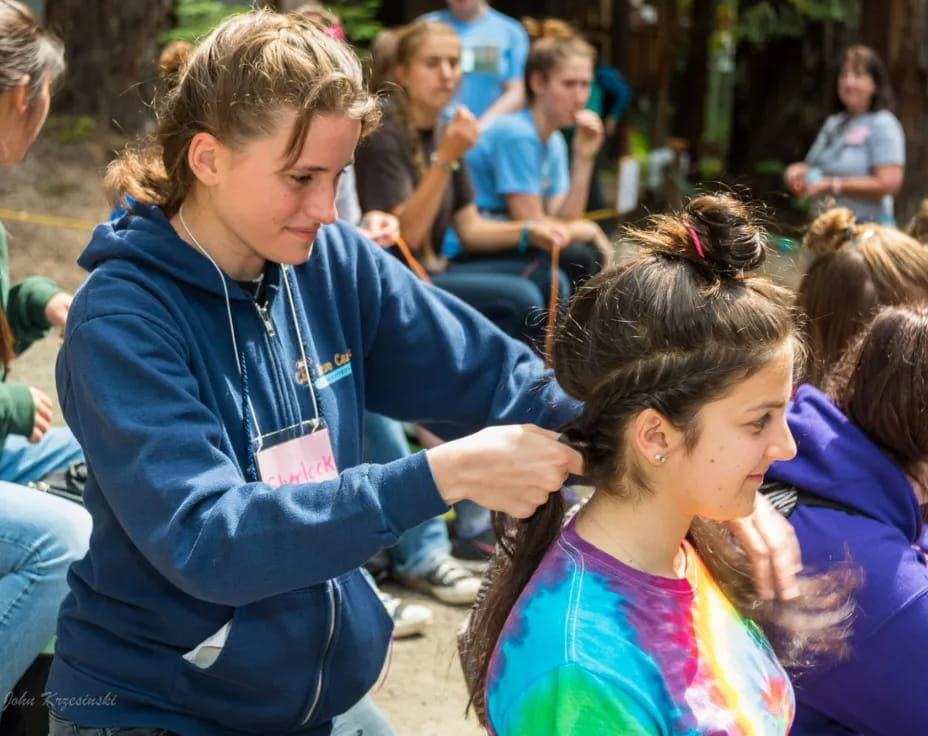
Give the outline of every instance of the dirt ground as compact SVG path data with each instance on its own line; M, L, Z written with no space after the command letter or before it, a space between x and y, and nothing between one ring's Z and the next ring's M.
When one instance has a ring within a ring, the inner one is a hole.
M445 606L419 595L388 586L387 590L431 607L435 617L427 636L395 642L387 676L374 698L401 736L472 736L481 733L472 716L464 720L465 691L455 651L455 634L467 610ZM113 150L123 145L119 138L94 132L74 136L78 128L72 120L52 119L22 164L5 169L0 184L0 207L59 217L98 221L106 217L109 210L102 192L102 174ZM13 281L35 273L53 277L67 289L76 289L84 275L74 262L88 240L88 231L12 221L9 217L4 222L8 232ZM13 372L13 380L26 380L54 396L54 361L60 338L52 334L19 357ZM796 254L790 254L773 262L772 270L794 285L797 271Z

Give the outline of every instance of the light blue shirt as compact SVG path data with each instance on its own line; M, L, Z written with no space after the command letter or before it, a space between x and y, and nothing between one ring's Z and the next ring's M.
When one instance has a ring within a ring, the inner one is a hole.
M448 10L435 11L422 16L423 20L443 22L454 29L461 42L461 68L464 73L455 104L464 104L478 119L502 95L504 84L513 79L522 79L529 48L529 41L526 32L517 21L489 7L483 14L471 21L460 21Z
M524 109L495 119L481 135L476 144L468 153L466 158L476 192L476 204L479 210L500 213L507 212L506 194L524 194L538 196L545 200L553 196L567 194L570 183L567 143L560 131L553 132L545 142L541 140L529 109Z
M905 165L905 139L903 130L897 118L887 110L873 111L851 118L844 112L828 117L805 158L810 170L816 170L819 176L830 177L847 177L870 176L875 165ZM829 194L822 198L824 203L834 199L836 205L849 208L860 221L872 221L894 225L893 198L888 195L880 199L859 199L842 195L834 197Z

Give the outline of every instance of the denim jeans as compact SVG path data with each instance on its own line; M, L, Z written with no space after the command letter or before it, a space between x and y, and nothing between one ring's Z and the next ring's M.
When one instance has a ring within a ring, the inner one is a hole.
M442 560L450 556L450 543L445 522L441 517L434 517L406 531L400 536L396 545L390 549L391 562L395 570L410 576L424 576ZM401 424L395 420L370 412L364 412L364 460L369 463L384 464L408 456L410 449Z
M395 732L369 696L365 696L356 705L334 720L331 736L396 736ZM88 727L79 725L50 710L49 715L49 736L168 736L172 733L162 728L150 727Z
M80 448L68 429L52 429L38 444L32 445L19 437L8 438L0 457L0 602L0 694L6 694L48 642L54 632L60 604L67 592L66 574L71 563L83 557L88 547L91 523L88 513L78 504L19 485L81 458Z

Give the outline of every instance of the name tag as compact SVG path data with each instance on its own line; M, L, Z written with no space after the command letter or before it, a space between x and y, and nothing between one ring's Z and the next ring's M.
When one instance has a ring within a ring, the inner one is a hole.
M323 428L308 434L297 437L257 452L255 456L261 480L275 488L287 484L314 483L337 478L338 474L328 428Z

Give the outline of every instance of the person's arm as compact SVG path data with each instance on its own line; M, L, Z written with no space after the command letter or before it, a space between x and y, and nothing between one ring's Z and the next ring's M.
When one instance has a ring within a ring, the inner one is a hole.
M502 115L514 112L524 107L526 101L524 80L519 78L509 80L503 84L503 92L479 119L479 126L481 130L485 129L493 120Z
M247 482L243 475L245 455L237 459L232 448L241 445L242 423L227 427L200 399L202 388L190 371L191 350L171 313L152 295L139 288L128 305L125 283L108 290L107 275L96 272L71 318L58 366L57 381L66 419L81 444L98 485L122 527L149 562L174 585L198 599L235 607L323 581L359 565L379 548L392 546L403 531L446 510L423 452L382 466L360 466L344 470L337 479L318 483L288 484L275 488L260 482ZM239 384L234 362L230 356L230 385ZM105 311L86 316L88 302Z
M14 337L14 353L19 354L26 350L32 343L42 338L52 326L46 308L50 301L63 290L53 281L45 277L33 276L11 285L6 312L6 316Z
M641 700L642 684L627 684L618 679L608 681L576 664L564 664L532 681L512 702L502 704L502 713L494 720L493 715L496 708L490 709L491 723L496 736L589 736L593 734L621 734L625 736L660 736L667 732L652 704Z
M568 243L568 229L558 221L548 220L495 221L482 218L473 204L469 204L455 212L453 223L462 245L469 252L490 252L507 249L520 245L524 234L526 245L530 244L545 250L550 250L555 245L562 246Z
M580 218L585 212L589 194L589 190L595 164L595 159L604 139L603 125L599 117L592 110L582 110L577 115L576 126L572 144L573 152L568 189L565 198L556 202L551 202L549 211L553 215L563 219L571 220ZM558 131L553 135L561 135Z
M461 159L477 140L477 124L475 118L464 107L458 107L454 116L444 130L435 152L435 160L429 162L425 173L408 198L392 208L392 212L399 218L401 235L413 250L419 250L428 238L446 189L449 185L455 168L461 165ZM388 178L383 185L390 186Z
M0 387L0 438L4 438L8 435L12 434L30 437L35 429L35 421L36 409L31 387L23 383L11 382L1 382Z
M817 182L806 186L807 196L814 197L830 194L836 196L843 195L863 199L878 199L886 195L895 195L901 187L903 182L903 166L899 165L874 166L871 176L839 177L826 177Z

